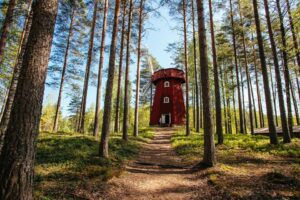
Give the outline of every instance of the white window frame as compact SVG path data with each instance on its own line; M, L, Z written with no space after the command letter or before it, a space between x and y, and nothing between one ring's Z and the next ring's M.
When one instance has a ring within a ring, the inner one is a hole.
M170 103L170 98L168 97L164 97L164 103L166 104Z
M164 83L164 87L170 87L170 82L169 81L165 81Z

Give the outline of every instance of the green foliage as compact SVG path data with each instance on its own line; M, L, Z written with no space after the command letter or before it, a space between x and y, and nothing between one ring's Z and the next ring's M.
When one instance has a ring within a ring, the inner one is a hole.
M40 129L44 131L51 131L53 127L54 121L55 112L56 108L56 105L49 102L43 108L43 110L40 123Z

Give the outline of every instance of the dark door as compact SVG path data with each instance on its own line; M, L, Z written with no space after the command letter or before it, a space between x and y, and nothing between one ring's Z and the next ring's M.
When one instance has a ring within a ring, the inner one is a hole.
M167 125L170 124L170 115L165 115L165 122Z

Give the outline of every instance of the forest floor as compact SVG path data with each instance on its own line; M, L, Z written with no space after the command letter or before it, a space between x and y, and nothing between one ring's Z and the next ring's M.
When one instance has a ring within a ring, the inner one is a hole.
M53 199L104 200L156 200L217 199L235 199L255 200L276 199L280 200L291 199L300 199L300 139L294 139L292 144L281 144L277 146L269 146L267 137L261 136L231 135L225 135L225 143L216 147L218 165L208 169L197 165L203 156L203 134L192 133L191 137L186 137L183 130L168 128L155 128L142 131L139 138L130 137L129 142L123 142L120 135L113 135L110 141L110 160L102 160L97 155L98 141L91 137L79 135L64 135L60 136L48 134L42 135L39 140L38 145L35 185L35 193L36 199Z
M138 157L127 165L126 170L120 177L115 177L109 181L100 195L101 199L149 200L154 199L172 200L201 199L245 199L257 200L276 199L280 200L300 198L300 164L299 155L300 139L295 139L293 144L286 145L282 144L276 147L268 146L268 137L260 136L230 135L225 136L226 143L217 147L217 155L218 163L216 167L207 169L198 164L203 155L203 135L194 133L190 137L186 137L183 131L165 128L163 129L157 129L154 138L150 143L145 145Z
M183 163L181 158L177 156L174 150L171 146L171 140L172 136L176 130L174 129L163 128L157 129L153 140L149 143L145 145L137 158L126 166L126 171L122 176L111 179L108 183L105 190L101 195L101 199L108 199L115 200L119 199L130 200L147 200L168 199L173 200L182 199L209 199L210 195L212 195L214 189L210 187L205 179L195 177L188 166Z

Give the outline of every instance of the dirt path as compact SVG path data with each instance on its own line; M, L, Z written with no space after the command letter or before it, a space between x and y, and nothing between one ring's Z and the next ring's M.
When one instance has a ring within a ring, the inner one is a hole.
M174 129L157 129L155 137L151 143L147 144L141 152L137 159L130 163L126 168L126 172L121 177L115 178L109 181L107 190L103 199L119 199L131 200L136 199L140 200L159 199L168 199L172 200L187 199L199 199L199 193L201 190L206 194L208 187L206 181L194 177L194 176L187 167L182 166L180 158L175 153L171 146L170 140Z

